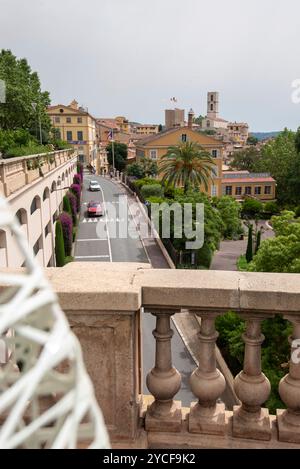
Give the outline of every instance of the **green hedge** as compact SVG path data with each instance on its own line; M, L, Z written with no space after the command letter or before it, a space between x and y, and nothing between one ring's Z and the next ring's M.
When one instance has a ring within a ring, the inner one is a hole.
M159 184L153 184L149 185L143 185L141 188L141 192L142 196L146 199L149 197L162 197L163 195L163 189L161 185Z

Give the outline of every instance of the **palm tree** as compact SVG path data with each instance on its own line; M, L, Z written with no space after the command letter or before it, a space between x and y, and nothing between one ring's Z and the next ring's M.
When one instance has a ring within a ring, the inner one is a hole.
M215 164L209 152L205 151L199 144L192 142L184 142L176 146L169 147L167 153L161 157L159 168L159 173L163 174L162 181L167 183L169 185L178 185L184 187L184 192L186 193L190 185L196 187L203 184L207 192L208 189L208 182L212 177L211 173Z

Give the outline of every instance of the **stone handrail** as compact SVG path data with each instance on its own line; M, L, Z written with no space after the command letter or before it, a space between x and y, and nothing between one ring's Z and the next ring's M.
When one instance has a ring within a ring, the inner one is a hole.
M214 271L157 270L134 264L71 263L63 268L47 270L51 283L58 295L61 305L81 343L87 368L92 378L96 391L112 440L116 445L136 440L142 430L150 447L207 447L272 448L297 447L300 442L300 360L294 360L300 340L300 274L247 273ZM288 374L281 380L279 388L280 396L288 409L278 409L276 416L270 415L268 409L263 407L270 393L270 383L261 370L261 345L264 339L260 326L263 319L271 318L282 313L293 325L290 368ZM241 406L235 406L233 412L226 410L219 399L225 389L225 379L216 366L215 344L218 335L215 326L215 318L232 309L246 320L244 367L235 379L235 390L241 402ZM191 389L196 397L189 409L181 407L181 403L173 400L181 386L181 376L172 363L172 341L171 316L184 310L201 317L201 327L199 335L199 366L192 374L190 380ZM152 370L148 370L147 385L152 396L151 400L142 395L142 375L140 311L143 306L144 314L153 314L156 319L156 327L153 333L156 343L155 362Z
M64 150L60 150L39 154L20 157L15 157L3 159L0 160L0 191L7 197L21 188L39 178L45 175L74 156L74 149L66 149Z

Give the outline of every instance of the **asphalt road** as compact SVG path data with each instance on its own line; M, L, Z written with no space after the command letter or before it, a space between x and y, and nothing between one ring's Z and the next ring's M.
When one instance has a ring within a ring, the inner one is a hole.
M84 174L81 214L75 248L75 260L82 262L131 262L148 263L151 256L150 247L147 253L138 235L137 228L132 221L132 213L128 207L128 220L131 224L130 232L135 236L135 240L131 237L124 238L114 237L114 229L118 233L124 223L124 204L128 203L119 197L126 194L125 188L104 177ZM196 400L189 387L189 377L196 366L174 325L172 324L174 335L172 339L172 352L173 364L182 375L182 386L175 399L181 400L184 406L189 406L192 401ZM149 393L146 387L146 376L149 370L154 366L155 358L155 341L151 331L155 328L155 317L146 312L142 315L143 325L143 359L144 381L144 393ZM105 212L102 218L87 218L87 203L92 200L96 200L101 202ZM90 180L97 180L100 184L102 190L98 192L92 192L88 190ZM156 251L155 256L155 263L164 268L166 263L161 253L162 258L160 263Z
M127 210L128 214L126 221L123 215L125 201L119 196L125 195L125 191L109 180L99 176L91 175L85 175L84 179L82 199L82 206L75 250L75 260L82 262L94 261L105 262L131 262L148 263L148 257L132 221L130 210ZM90 200L101 201L104 212L103 217L93 218L88 218L87 213L87 205ZM118 235L123 230L128 219L132 226L131 231L135 230L136 239L129 237L120 238ZM88 189L90 180L97 180L100 184L102 191L90 192Z

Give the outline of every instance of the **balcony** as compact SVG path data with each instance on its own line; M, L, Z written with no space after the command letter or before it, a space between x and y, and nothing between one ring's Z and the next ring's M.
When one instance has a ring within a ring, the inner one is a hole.
M67 150L59 150L43 154L5 159L0 161L0 191L7 197L27 185L51 172L54 169L60 166L75 156L72 148Z
M296 339L300 339L300 275L294 274L247 273L212 271L155 270L140 264L71 263L60 269L49 268L46 272L74 331L80 340L86 365L93 382L97 399L102 409L113 447L122 448L298 448L300 441L300 360L294 360L297 353ZM271 415L264 406L270 391L270 383L261 371L261 348L264 338L261 333L261 321L281 313L293 324L290 367L280 385L280 396L288 409L278 409L276 415ZM234 380L234 387L241 404L228 411L219 400L226 386L225 378L216 367L216 340L215 319L229 310L235 311L246 320L244 367ZM184 408L174 398L180 388L181 376L172 364L172 317L186 313L197 316L200 322L198 367L191 376L190 385L195 397L189 408ZM153 370L146 370L149 395L143 395L142 322L145 314L153 314L157 320L153 339L156 343Z

